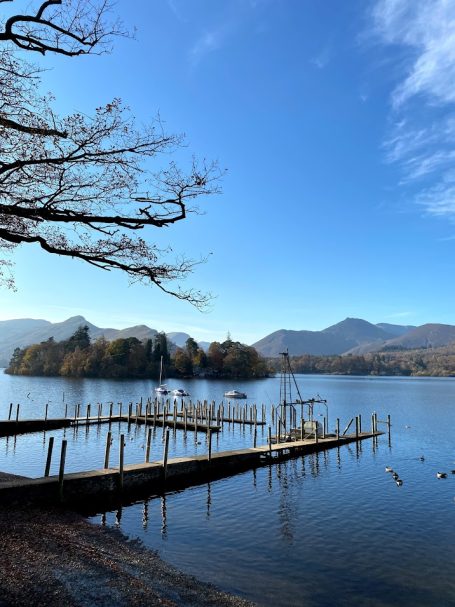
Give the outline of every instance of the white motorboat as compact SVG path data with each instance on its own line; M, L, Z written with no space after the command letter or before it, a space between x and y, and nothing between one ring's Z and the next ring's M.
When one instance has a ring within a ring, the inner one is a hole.
M172 394L177 397L180 397L189 396L189 393L183 389L181 388L177 389L172 390Z
M235 390L231 390L229 391L224 393L224 396L227 398L246 399L247 398L247 394L243 392Z

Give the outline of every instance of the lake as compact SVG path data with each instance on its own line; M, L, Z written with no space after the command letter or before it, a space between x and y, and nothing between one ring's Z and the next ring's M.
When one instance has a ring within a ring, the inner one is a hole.
M324 376L296 376L304 399L319 395L328 400L330 430L339 416L342 429L354 415L361 414L366 427L374 410L382 421L390 413L392 421L391 444L385 434L376 441L368 440L269 466L160 497L153 497L115 512L100 513L91 520L97 524L119 526L127 536L136 537L180 569L265 606L385 605L455 605L454 565L455 473L455 378L383 378ZM42 417L47 402L50 417L61 416L66 408L71 416L77 403L95 406L113 401L115 407L148 398L153 391L151 382L12 377L0 373L0 418L7 417L10 403L21 404L20 417ZM77 471L102 467L107 425L0 439L0 470L35 477L43 474L49 436L54 436L57 447L64 436L68 439L67 471ZM279 377L264 380L239 382L199 380L168 382L188 390L191 399L222 401L224 391L234 388L248 393L247 403L266 404L269 417L271 403L278 404ZM141 426L113 423L114 447L121 432L126 434L125 463L138 463L144 460L145 429ZM169 457L207 452L206 436L171 432ZM214 451L253 445L252 428L228 427L214 439ZM157 428L153 438L151 460L163 458L162 430ZM399 488L384 468L391 465L404 481ZM267 427L258 430L258 444L266 443ZM447 479L436 479L438 470L449 473ZM57 456L50 473L57 474ZM114 448L112 461L118 456Z

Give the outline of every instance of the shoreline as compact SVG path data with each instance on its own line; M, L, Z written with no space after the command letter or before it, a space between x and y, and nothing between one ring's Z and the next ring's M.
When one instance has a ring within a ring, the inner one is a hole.
M0 535L3 551L0 561L0 607L18 606L33 607L57 606L62 607L79 607L96 605L102 607L150 606L161 605L168 607L252 607L254 603L222 591L214 586L184 573L162 560L158 553L151 551L138 540L130 540L120 530L94 525L81 515L69 510L32 508L14 510L2 505L0 509Z

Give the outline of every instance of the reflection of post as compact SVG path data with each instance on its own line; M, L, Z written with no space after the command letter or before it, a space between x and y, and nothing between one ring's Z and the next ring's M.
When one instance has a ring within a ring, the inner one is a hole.
M166 428L165 437L164 447L163 462L163 474L164 480L166 480L167 470L168 453L169 445L169 428Z
M144 503L142 514L142 525L144 529L147 529L148 523L148 500L145 500Z
M210 516L211 498L211 486L209 481L207 484L207 503L206 501L207 509L207 518L211 517Z
M161 499L161 511L162 521L161 534L163 538L167 538L167 515L166 500L166 496L164 493Z

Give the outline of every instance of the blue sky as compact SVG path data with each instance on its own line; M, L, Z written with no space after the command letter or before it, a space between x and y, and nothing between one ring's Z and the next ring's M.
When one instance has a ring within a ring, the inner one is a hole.
M135 40L118 39L110 55L69 60L48 57L45 86L56 95L56 105L62 112L89 111L119 95L142 123L159 112L169 131L186 133L187 148L180 151L177 159L184 164L193 155L217 160L227 171L222 183L223 195L201 200L200 213L156 236L151 230L149 237L193 257L208 256L208 260L186 282L216 295L209 312L202 313L149 287L128 284L126 277L84 266L81 262L56 258L26 246L14 254L17 292L0 291L1 318L40 317L56 322L79 313L98 326L124 327L142 323L164 331L185 331L202 340L223 339L230 330L232 337L250 344L276 329L322 329L351 315L375 322L419 325L428 322L455 323L454 303L455 229L455 3L442 0L348 0L152 0L119 1L116 10L129 28L137 27Z

